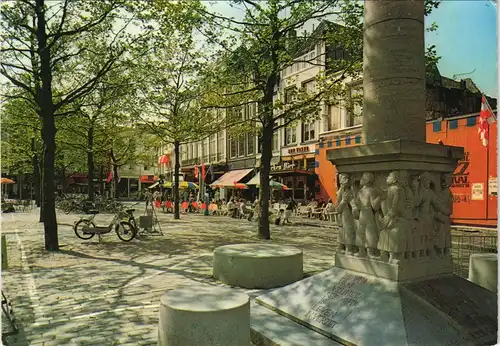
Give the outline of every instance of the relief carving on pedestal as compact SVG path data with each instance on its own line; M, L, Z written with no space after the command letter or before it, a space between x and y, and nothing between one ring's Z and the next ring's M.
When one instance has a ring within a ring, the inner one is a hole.
M404 188L401 187L400 172L394 171L389 174L386 181L388 186L386 199L382 202L381 206L383 215L381 222L381 230L378 242L378 248L381 253L380 260L387 261L396 264L403 260L406 251L409 222L405 219L406 207L406 200Z
M339 253L345 253L351 256L355 251L355 246L356 224L354 220L354 214L357 214L357 206L356 206L354 193L352 189L350 178L347 174L339 174L340 188L337 193L337 210L340 215L339 222L338 245L338 249Z
M435 218L437 226L437 237L436 248L438 256L442 257L447 256L451 256L451 216L453 209L453 198L450 189L452 178L451 174L441 174L441 188L437 195L439 206L435 211Z
M420 173L420 180L419 199L417 204L421 229L424 235L424 244L425 254L433 259L436 255L435 246L437 245L438 233L434 215L436 210L442 210L441 205L438 200L437 196L434 191L430 188L431 178L430 174L427 172Z
M364 172L360 180L361 188L357 194L356 202L359 212L359 221L356 233L356 245L359 250L356 255L360 257L366 257L367 254L371 259L377 257L377 245L380 231L377 219L381 205L381 198L377 190L373 187L374 181L374 174L369 172Z

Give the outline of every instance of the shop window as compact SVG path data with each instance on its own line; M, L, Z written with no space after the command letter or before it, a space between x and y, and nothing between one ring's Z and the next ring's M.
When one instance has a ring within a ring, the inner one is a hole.
M466 125L467 127L471 127L476 125L476 117L470 117L466 119Z
M433 122L433 132L440 132L441 130L441 120L437 120Z

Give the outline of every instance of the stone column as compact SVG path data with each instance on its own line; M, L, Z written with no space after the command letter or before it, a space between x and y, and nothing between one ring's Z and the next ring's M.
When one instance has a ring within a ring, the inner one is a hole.
M450 218L453 207L453 201L450 190L451 176L459 159L463 157L463 148L426 143L425 101L424 0L405 1L364 0L364 98L363 129L366 145L327 150L327 156L339 172L341 185L337 197L340 227L335 265L342 268L366 273L397 281L403 281L444 274L451 274L453 268L450 252L451 245Z
M425 142L425 58L424 35L424 0L400 0L396 1L378 0L364 1L363 74L364 103L363 108L363 127L365 142L371 143L402 138L412 141Z

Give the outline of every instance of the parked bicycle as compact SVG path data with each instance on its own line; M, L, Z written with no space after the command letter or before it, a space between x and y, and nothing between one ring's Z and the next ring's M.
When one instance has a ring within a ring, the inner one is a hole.
M123 220L131 220L131 216L135 225L135 221L133 217L133 209L129 209L125 211L118 211L107 226L96 226L94 220L99 211L94 209L89 211L90 217L83 217L75 223L74 230L77 237L84 240L88 240L92 238L97 234L99 237L103 234L109 233L114 230L118 237L123 241L128 242L135 238L137 234L137 229L128 221Z

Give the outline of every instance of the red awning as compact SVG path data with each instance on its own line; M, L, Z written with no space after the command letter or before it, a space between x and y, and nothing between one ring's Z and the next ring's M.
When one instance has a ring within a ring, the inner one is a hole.
M251 168L249 169L236 170L225 173L222 177L221 177L211 184L211 186L216 187L233 187L235 183L239 182L242 179L254 169Z
M140 179L141 183L153 183L158 180L158 176L152 175L142 175Z
M160 164L169 164L170 160L170 154L164 154L159 157L158 162Z

